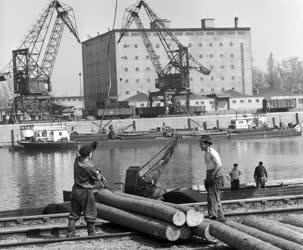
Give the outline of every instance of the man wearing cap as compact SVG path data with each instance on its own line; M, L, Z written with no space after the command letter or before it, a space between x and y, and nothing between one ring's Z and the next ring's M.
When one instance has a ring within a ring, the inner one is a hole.
M72 189L71 200L71 212L69 216L69 221L68 226L67 237L75 237L75 224L83 211L85 221L87 222L88 235L91 236L95 234L95 222L97 215L97 213L94 195L94 191L98 188L100 188L100 182L104 183L105 181L104 177L101 175L99 170L95 168L92 159L92 155L97 146L97 142L93 142L93 143L81 146L79 154L76 158L74 164L74 184Z
M229 174L230 174L231 188L231 190L235 190L239 189L239 178L241 174L241 172L238 168L238 163L234 163L233 165L233 169L231 170Z
M204 182L207 193L208 211L210 219L217 219L224 222L225 218L223 213L222 206L220 198L220 193L219 189L223 187L224 183L224 179L222 171L222 165L220 157L218 153L215 149L211 147L212 143L211 137L207 135L203 135L200 139L200 147L202 151L206 151L204 155L206 168L206 178Z
M261 188L265 188L265 184L267 180L268 177L266 169L263 165L263 163L264 162L260 161L258 166L255 168L254 177L256 184L256 185L259 190L260 186Z

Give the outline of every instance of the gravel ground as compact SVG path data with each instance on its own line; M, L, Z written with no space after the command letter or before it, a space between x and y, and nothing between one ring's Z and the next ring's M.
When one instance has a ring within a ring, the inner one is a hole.
M117 238L109 239L102 239L86 241L68 242L58 243L41 246L37 246L19 247L13 249L63 249L71 249L76 250L89 249L112 250L127 250L144 249L148 250L157 249L172 249L176 250L187 249L191 249L220 250L231 249L221 243L213 244L209 244L205 242L198 239L191 239L190 241L176 242L172 243L164 241L157 240L143 236L130 236L128 237Z

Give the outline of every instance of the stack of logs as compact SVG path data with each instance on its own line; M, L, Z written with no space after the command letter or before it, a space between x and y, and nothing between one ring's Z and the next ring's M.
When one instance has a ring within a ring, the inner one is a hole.
M169 203L118 192L113 192L107 189L102 189L95 194L98 217L118 225L162 239L173 241L180 239L187 239L193 236L203 238L211 242L218 240L235 249L255 250L260 249L272 250L281 249L294 250L303 249L303 214L287 215L278 221L262 217L250 216L241 219L241 223L232 220L228 220L224 223L203 218L203 213L190 206ZM62 205L66 208L71 204L64 203L60 204L52 204L45 208L45 212L59 213Z
M154 236L158 238L165 239L171 241L175 241L179 239L189 239L192 235L192 228L199 226L202 222L204 218L203 213L196 210L194 208L175 204L159 201L119 192L113 192L107 189L102 189L95 194L97 205L98 218L100 218L125 227Z

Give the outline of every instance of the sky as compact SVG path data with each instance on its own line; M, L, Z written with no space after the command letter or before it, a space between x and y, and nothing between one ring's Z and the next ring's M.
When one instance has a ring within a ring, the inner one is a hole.
M156 12L159 17L171 20L171 28L199 28L201 18L215 18L215 27L233 27L233 20L236 15L239 19L239 27L251 27L251 34L253 65L263 70L266 70L266 61L271 51L278 62L293 56L303 60L303 0L175 0L146 0L150 7ZM12 51L17 48L34 23L48 5L49 0L0 0L0 72L11 59ZM52 76L53 95L63 96L80 95L80 81L79 74L82 70L81 46L66 28L63 35ZM62 0L62 2L73 7L81 41L87 40L89 34L92 37L108 31L113 25L115 0ZM133 0L118 0L117 16L115 28L120 28L125 8L137 2Z

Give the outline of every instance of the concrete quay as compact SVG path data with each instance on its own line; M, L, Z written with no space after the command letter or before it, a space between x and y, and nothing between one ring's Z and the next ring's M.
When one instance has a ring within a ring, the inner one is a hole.
M190 118L202 125L205 120L209 129L217 126L217 120L219 123L220 128L227 128L232 118L235 118L237 114L227 114L225 115L213 115L191 116L162 117L156 118L143 118L121 119L113 120L112 123L115 129L117 129L128 125L135 121L137 131L141 131L153 129L160 127L164 124L171 127L175 129L184 129L188 128L188 118ZM85 133L96 132L98 129L98 127L92 123L100 124L100 120L90 121L87 120L83 121L58 122L48 123L40 123L46 125L61 125L66 126L69 131L73 127L78 133ZM284 124L292 123L296 123L296 114L297 112L300 124L303 122L303 111L298 111L296 112L289 112L271 113L267 113L266 116L270 126L272 126L272 121L275 117L276 126L281 122ZM20 136L19 124L7 124L5 125L0 125L0 145L9 145L11 142L11 129L14 129L15 135L19 140ZM237 116L239 117L243 116L243 114L238 114ZM107 121L103 121L104 125ZM250 115L248 112L246 115ZM192 126L196 126L193 123Z

